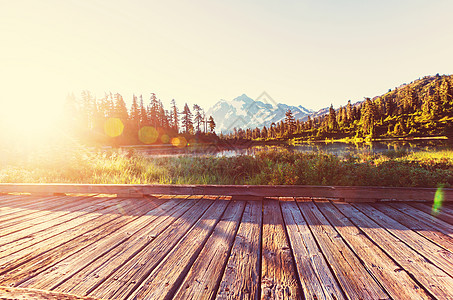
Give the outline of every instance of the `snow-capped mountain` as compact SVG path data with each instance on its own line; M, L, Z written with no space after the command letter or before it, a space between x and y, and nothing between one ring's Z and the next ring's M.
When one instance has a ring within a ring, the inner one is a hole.
M314 112L301 106L292 106L274 102L270 96L264 93L256 100L254 100L244 94L230 101L222 100L219 101L207 111L207 115L212 115L216 123L216 131L226 133L232 132L234 128L261 128L264 126L269 127L272 122L276 123L282 120L284 120L286 111L290 108L296 120L299 119L306 120L308 115L312 114Z

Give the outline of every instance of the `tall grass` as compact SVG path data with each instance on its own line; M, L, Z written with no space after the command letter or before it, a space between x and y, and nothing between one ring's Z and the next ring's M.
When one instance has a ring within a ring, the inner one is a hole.
M350 155L343 157L321 153L303 153L280 150L261 151L252 156L221 157L203 156L160 157L152 158L142 156L131 151L125 152L110 150L98 150L79 147L72 147L68 149L50 148L45 151L36 151L25 155L3 154L0 163L0 182L33 183L99 183L122 184L147 184L151 183L174 184L221 184L334 185L436 187L441 184L446 187L453 187L453 151L405 153L361 154L356 156Z

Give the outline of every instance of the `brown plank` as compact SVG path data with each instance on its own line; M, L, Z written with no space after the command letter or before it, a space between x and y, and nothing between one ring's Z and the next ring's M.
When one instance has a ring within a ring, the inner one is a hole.
M411 216L415 218L428 225L435 230L443 233L453 238L453 225L449 223L439 219L432 215L415 208L411 206L406 203L389 203L390 206L395 208L407 215Z
M13 219L8 222L2 222L0 233L0 245L6 244L8 240L16 240L21 238L21 234L17 232L25 229L29 232L37 232L48 228L60 223L66 222L76 217L82 213L84 208L90 208L97 204L106 200L108 198L98 198L96 199L87 199L87 201L68 203L59 207L45 208L39 211L27 211L25 216ZM4 237L12 234L15 236Z
M141 285L129 298L132 299L170 299L180 286L185 276L195 260L223 214L227 206L227 201L217 200L202 216L192 227L189 231L157 267L151 273Z
M304 295L306 299L345 299L342 291L315 241L313 236L297 205L294 201L282 201L280 203L288 235L295 260L298 273Z
M177 200L181 203L175 207L165 207L168 202L158 208L164 208L160 211L155 211L151 216L158 216L153 222L140 230L125 242L112 249L97 259L88 264L80 270L66 274L58 282L46 288L58 291L67 292L86 295L103 281L111 275L129 260L142 251L144 247L151 243L161 232L167 228L169 224L179 217L184 218L188 217L188 209L202 212L206 207L210 205L211 201L207 200L197 201L185 201ZM69 266L75 263L66 263ZM38 279L37 284L42 285Z
M92 244L80 251L75 255L69 257L52 266L53 267L39 274L20 284L19 287L30 287L40 289L52 289L77 273L86 266L93 265L93 262L99 258L104 261L113 254L118 253L118 249L124 249L124 246L130 245L132 240L137 244L139 239L146 240L150 240L149 236L156 236L177 218L180 216L197 202L192 200L186 201L176 200L178 201L169 201L164 204L131 222L117 231L113 234L105 237L97 242ZM108 261L108 266L113 268L113 262ZM138 246L140 250L140 245L134 244L134 246Z
M174 296L174 299L212 299L216 294L223 272L225 266L227 262L229 255L242 215L245 205L245 201L232 201L229 205L221 219L216 226L212 234L209 238L187 274L179 289Z
M260 279L259 266L261 254L261 247L262 207L262 203L257 201L251 201L246 204L243 215L225 271L219 287L217 299L259 299L259 291Z
M50 239L44 241L36 251L23 255L20 251L11 255L14 259L8 260L1 265L0 276L0 284L7 285L17 285L50 267L57 262L75 253L86 246L117 230L138 217L137 213L140 211L143 205L137 205L134 200L125 201L126 206L121 209L121 213L110 213L101 216L70 230L65 234L58 235L54 240Z
M439 299L452 299L453 295L453 279L422 256L402 242L388 231L377 223L367 214L363 213L352 205L339 203L333 203L348 219L358 227L375 243L385 252L398 264L418 281L430 294Z
M401 266L397 265L394 261L369 239L352 223L330 203L326 202L319 202L315 204L329 221L335 228L352 249L357 256L361 259L365 266L379 282L393 299L432 299L409 275L405 270L401 271Z
M97 298L89 297L82 297L80 296L61 293L52 292L43 290L30 289L7 287L0 286L0 299L5 300L31 299L36 300L49 300L53 299L64 300L97 300Z
M364 267L361 263L359 259L355 254L345 243L338 233L322 214L313 202L298 202L301 211L312 231L314 236L337 278L339 283L346 295L350 299L388 299L387 294L381 288Z
M90 205L94 202L97 202L99 198L92 198L88 197L78 198L74 199L74 197L64 197L56 199L51 203L46 203L40 207L33 207L27 209L23 207L13 209L17 212L6 215L0 216L0 228L5 228L14 225L32 220L37 224L37 219L43 216L47 215L47 216L54 212L69 210L66 212L72 211L77 209L76 207L84 203L86 206Z
M438 210L437 211L433 211L432 206L428 206L427 204L421 203L408 203L412 206L439 219L444 221L450 224L453 224L453 216L450 211L451 210L453 211L451 208L447 207L444 205Z
M164 232L149 244L139 253L113 273L94 290L89 295L104 298L123 299L133 292L152 271L173 248L187 232L191 227L201 216L210 203L202 202L206 205L205 209L195 210L189 210L187 215L178 219ZM226 202L221 199L220 202Z
M38 210L42 207L46 207L52 205L52 201L57 200L61 197L47 197L46 198L40 197L34 197L28 196L27 200L22 200L21 202L22 197L15 200L7 204L3 204L0 211L0 217L2 221L7 220L14 217L17 215L24 215L23 211L33 212L34 210ZM53 205L58 205L57 203Z
M296 271L289 244L287 240L282 216L278 200L265 199L263 203L262 261L261 278L261 299L302 299L303 295L297 279Z
M45 226L50 224L48 223L24 229L11 235L5 236L0 238L0 242L2 246L0 249L0 263L4 260L5 256L9 256L13 253L23 249L27 248L45 240L56 237L58 240L58 235L87 221L97 218L103 214L116 213L121 212L119 209L124 200L109 200L109 201L97 203L85 209L74 212L69 215L70 219L65 222L50 223L51 226ZM147 202L139 202L145 206ZM134 203L139 203L135 201Z
M413 231L376 209L369 205L354 204L354 206L374 220L378 224L386 229L403 242L416 251L435 264L436 266L452 276L453 276L453 254L437 245Z
M448 250L453 253L453 226L449 224L434 218L431 216L422 212L411 206L407 206L397 205L398 206L383 204L377 204L372 206L398 222L416 232L440 246ZM444 223L447 227L441 227Z
M275 197L313 197L340 198L352 201L365 198L370 199L383 199L412 201L413 200L418 201L422 200L427 201L433 201L437 188L390 187L334 186L307 186L295 185L291 186L277 185L160 185L156 184L150 185L98 184L14 184L4 183L0 185L0 192L29 192L34 193L38 192L69 193L109 193L126 195L139 194L172 194L195 195L217 195L242 196ZM449 188L443 189L445 201L452 201L453 197L453 189Z

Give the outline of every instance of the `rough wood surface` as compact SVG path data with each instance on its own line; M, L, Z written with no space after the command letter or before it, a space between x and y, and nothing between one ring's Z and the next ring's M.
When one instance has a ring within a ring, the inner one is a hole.
M45 300L102 300L98 298L88 297L84 297L68 294L61 293L42 290L32 289L19 288L7 287L0 286L0 300L17 300L22 299Z
M260 277L259 268L261 253L261 241L262 237L261 233L262 221L262 202L252 201L247 203L243 215L226 268L216 297L218 299L259 299L259 293Z
M302 298L315 300L326 299L430 299L453 299L452 224L447 221L453 216L453 205L444 203L439 215L431 215L431 208L428 204L387 202L383 203L349 203L315 197L279 198L263 200L206 195L161 195L149 198L126 198L65 196L43 197L0 195L0 285L12 285L16 298L50 297L56 299L82 299L87 296L111 299L170 299L174 298L213 299Z
M453 253L453 226L445 222L441 221L410 206L408 208L405 206L393 206L385 204L380 204L372 206L379 210L398 222L416 232L440 246L448 250Z
M263 203L263 222L262 259L261 282L261 299L302 299L303 293L299 285L297 278L296 271L289 244L287 240L282 216L278 200L265 200Z
M441 206L439 210L433 211L432 205L433 204L429 205L422 203L410 203L410 205L420 210L433 216L438 219L442 220L450 224L453 224L453 209L449 207L444 206L446 205Z
M327 202L317 203L318 207L329 221L336 229L358 257L359 257L366 267L381 284L389 295L394 299L432 299L408 274L377 246L369 239L352 223L330 203Z
M161 234L149 244L141 251L142 255L137 255L131 260L130 260L97 287L90 295L99 297L119 299L123 299L131 294L172 249L187 232L194 223L198 220L205 210L204 208L199 210L191 210L187 216L183 216L170 226L165 232ZM152 252L152 256L145 255Z
M453 299L453 278L441 270L418 253L409 247L396 237L389 232L386 228L381 226L375 222L373 217L358 210L354 207L348 204L335 203L334 205L357 226L372 240L397 263L410 274L432 295L439 299Z
M347 297L351 299L390 299L373 278L367 271L361 263L358 257L349 248L338 233L312 202L299 202L298 204L306 220L319 244Z
M281 206L283 215L294 256L298 273L303 290L305 299L344 299L343 293L328 265L321 251L317 245L313 236L297 205L294 201L281 202Z
M131 299L171 299L174 293L175 293L200 252L223 214L228 204L228 201L217 200L201 217L192 227L188 233L184 237L172 250L162 262L146 279L136 291L132 294Z
M295 185L291 186L279 185L167 185L158 184L150 185L102 184L20 184L0 183L0 192L61 193L105 193L126 195L143 194L165 194L200 195L218 195L241 196L274 197L319 197L349 199L347 201L354 201L354 199L372 199L416 201L433 201L437 188L373 187L349 186L307 186ZM445 201L453 201L453 189L448 188L443 190Z
M395 236L407 245L435 264L436 266L452 276L453 276L453 253L444 249L401 224L385 214L368 205L354 204L354 206L369 216L382 227L385 228Z

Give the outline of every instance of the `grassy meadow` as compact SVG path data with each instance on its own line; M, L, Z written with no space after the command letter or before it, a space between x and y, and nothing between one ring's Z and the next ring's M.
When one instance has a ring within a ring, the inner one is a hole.
M428 187L453 187L453 151L423 152L401 152L391 151L380 154L361 154L354 156L339 157L329 154L292 152L285 150L271 150L259 152L253 156L216 157L208 156L151 157L145 157L132 151L103 150L80 147L50 147L21 152L11 150L2 152L0 158L0 183L72 183L147 184L153 183L166 184L218 184L335 185Z

